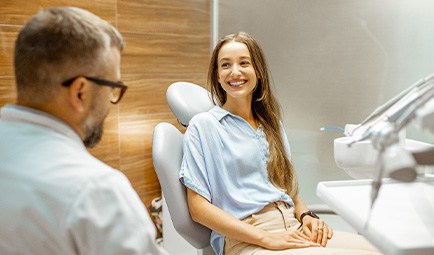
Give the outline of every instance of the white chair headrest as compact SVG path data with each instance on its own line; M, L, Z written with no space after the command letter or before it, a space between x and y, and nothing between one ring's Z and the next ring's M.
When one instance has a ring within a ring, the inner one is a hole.
M166 98L169 106L171 110L177 118L182 125L187 126L191 118L195 115L201 112L206 112L214 106L209 93L206 89L196 84L188 82L175 82L169 86L166 94Z

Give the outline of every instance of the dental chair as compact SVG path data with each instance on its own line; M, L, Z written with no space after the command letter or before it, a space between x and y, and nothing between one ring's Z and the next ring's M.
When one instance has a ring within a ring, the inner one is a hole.
M164 122L158 124L155 128L153 133L152 156L154 165L161 187L164 198L172 220L174 229L192 246L198 250L196 254L214 254L210 245L210 238L211 230L191 220L187 203L186 188L179 180L178 175L180 169L183 153L183 135L174 125ZM198 113L206 111L214 107L207 90L195 84L187 82L177 82L170 85L166 94L166 98L170 108L177 118L181 125L186 126L191 118ZM173 244L163 244L166 246ZM163 225L167 222L163 222Z
M190 216L187 203L186 190L185 186L179 181L178 175L181 165L183 150L183 135L174 125L164 122L158 124L155 128L153 133L152 156L154 165L171 218L175 230L190 244L198 250L198 254L214 254L210 246L209 242L211 230L193 221ZM177 118L180 124L186 127L192 117L198 113L207 111L214 106L211 100L209 92L205 89L195 84L187 82L175 82L169 86L166 95L167 102L170 108ZM326 205L309 205L309 209L318 214L335 214Z

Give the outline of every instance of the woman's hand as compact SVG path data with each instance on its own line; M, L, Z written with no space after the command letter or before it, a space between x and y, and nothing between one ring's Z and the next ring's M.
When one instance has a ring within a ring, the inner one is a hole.
M270 232L263 231L263 237L258 245L267 249L274 250L292 249L296 248L317 247L321 246L318 243L310 241L307 235L299 231Z
M293 231L271 232L266 231L244 222L236 218L212 204L203 197L190 189L187 189L187 195L190 214L193 220L229 238L238 240L244 242L253 244L272 250L279 250L295 248L316 247L321 247L318 243L310 240L310 236L300 231Z
M302 230L304 234L310 237L309 239L313 242L317 243L324 247L327 245L328 240L332 238L333 234L333 229L325 223L322 219L318 219L308 216L307 216L303 218L303 225Z

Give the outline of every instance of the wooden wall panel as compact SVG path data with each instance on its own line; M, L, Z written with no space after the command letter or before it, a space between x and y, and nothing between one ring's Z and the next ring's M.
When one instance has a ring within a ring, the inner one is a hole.
M54 6L74 6L86 9L106 20L112 24L115 24L116 18L116 14L117 0L94 0L90 1L84 0L36 0L32 1L18 0L0 0L0 24L17 25L23 26L36 12L45 7Z
M16 98L15 82L15 78L8 76L10 77L0 77L0 105L2 106L5 104L10 103L14 103Z
M10 1L0 0L0 106L15 101L15 88L13 74L13 45L18 32L24 23L41 8L55 5L60 6L71 5L87 9L116 26L125 39L126 47L122 57L121 71L123 81L130 87L119 105L113 105L105 123L104 136L100 144L89 151L101 160L125 173L147 208L154 197L162 195L152 162L152 135L155 125L163 121L172 123L181 129L166 103L165 92L170 84L177 81L190 81L201 85L205 84L209 56L210 34L210 0L142 0L138 1L120 0L60 0Z
M1 49L0 54L0 77L7 76L9 77L14 75L13 70L14 43L19 31L20 26L16 25L12 25L8 26L0 24L0 45Z
M126 46L123 56L122 69L123 80L131 87L119 107L119 124L121 168L131 179L134 187L146 205L150 204L150 199L160 195L161 191L156 177L152 162L152 135L155 125L163 121L176 124L174 117L167 105L165 94L168 86L173 82L183 80L205 85L209 55L210 35L210 1L196 0L137 1L119 0L117 16L117 25L124 37Z
M209 13L209 1L199 0L190 0L186 1L182 0L148 1L141 1L119 0L118 19L118 28L123 31L143 33L178 35L185 35L189 37L200 36L209 37L209 22L210 18Z
M130 74L144 74L142 73L153 74L190 73L203 73L205 76L208 66L208 59L203 57L209 54L209 37L202 37L183 35L170 35L148 34L141 34L127 32L123 34L127 46L123 55L122 71L123 75Z

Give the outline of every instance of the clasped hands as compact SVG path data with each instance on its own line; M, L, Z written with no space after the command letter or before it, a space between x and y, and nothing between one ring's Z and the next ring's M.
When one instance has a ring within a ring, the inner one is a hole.
M267 232L264 236L261 247L262 246L268 249L274 250L291 249L296 248L319 247L325 247L328 241L333 235L333 231L331 227L326 224L323 220L310 217L304 217L302 227L296 230L291 231L277 232Z
M322 219L318 219L311 217L304 217L303 219L303 223L301 227L301 228L297 230L302 232L307 236L308 236L310 241L317 243L324 247L327 245L328 240L332 238L333 234L333 229L325 223Z

